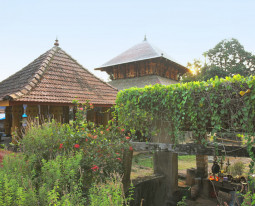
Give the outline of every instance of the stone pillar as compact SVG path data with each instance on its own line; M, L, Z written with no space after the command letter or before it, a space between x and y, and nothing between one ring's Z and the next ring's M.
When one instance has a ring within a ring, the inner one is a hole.
M24 112L23 105L14 105L16 106L12 106L12 125L11 129L12 135L15 131L16 132L16 136L15 134L12 139L12 143L16 144L18 139L16 138L21 138L22 134L21 133L22 120L22 116Z
M207 178L208 176L208 156L204 155L196 155L196 160L197 172L197 176L203 178Z
M128 149L124 151L123 158L123 172L124 172L122 180L124 191L125 192L127 192L130 186L131 181L130 179L132 163L133 154L133 150Z
M11 106L7 106L5 109L5 119L4 124L5 134L7 135L11 135L12 118L12 108Z
M178 189L178 154L176 153L171 152L167 151L156 151L154 154L154 172L155 174L164 175L165 179L164 183L165 185L167 194L166 195L166 202L170 202L174 200L175 199L174 194Z

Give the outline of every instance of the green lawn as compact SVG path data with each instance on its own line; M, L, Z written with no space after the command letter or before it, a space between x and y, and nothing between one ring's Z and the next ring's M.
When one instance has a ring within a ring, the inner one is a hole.
M151 153L140 153L136 155L134 155L132 165L138 167L142 167L153 168L153 154ZM181 155L183 156L178 155L178 169L181 170L190 168L196 166L196 156L194 155Z

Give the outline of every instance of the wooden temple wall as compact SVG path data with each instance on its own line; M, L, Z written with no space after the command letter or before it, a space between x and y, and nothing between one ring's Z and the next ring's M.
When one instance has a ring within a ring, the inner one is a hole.
M177 81L178 79L178 73L179 73L178 69L162 60L158 59L156 60L151 60L136 62L125 64L113 66L113 75L112 75L114 80L119 79L131 78L144 76L149 75L158 75L167 78L172 79Z
M110 113L109 109L111 108L105 107L99 107L97 108L96 108L92 110L87 111L87 121L89 121L93 122L97 125L101 125L105 126L107 125L109 120L110 120Z

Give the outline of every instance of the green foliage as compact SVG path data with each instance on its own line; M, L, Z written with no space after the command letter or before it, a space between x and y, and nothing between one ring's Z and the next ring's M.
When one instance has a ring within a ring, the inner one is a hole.
M109 125L105 128L102 126L97 126L85 119L87 109L91 109L90 103L86 104L77 106L76 120L71 124L60 124L56 122L46 122L41 125L35 123L31 123L27 132L20 144L20 149L21 153L17 154L6 155L3 160L3 167L0 167L0 205L62 205L88 205L87 201L90 187L100 181L103 186L110 174L116 172L123 175L123 167L122 160L124 151L129 148L130 137L126 138L127 133L124 128L119 126L115 120L109 122ZM120 186L122 184L120 179L116 179L115 183ZM119 194L116 189L114 194L116 199Z
M90 205L93 206L118 206L129 205L129 203L132 199L132 197L130 196L126 198L124 192L123 187L121 183L121 177L118 175L114 174L108 179L107 179L106 183L99 183L93 184L93 185L90 189L89 195L90 201Z
M238 174L238 176L242 175L244 171L245 165L243 162L239 161L235 163L231 166L230 167L230 171L233 176L237 176Z
M183 196L181 201L177 202L177 206L187 206L186 200L186 196Z
M247 193L243 195L243 199L244 198L242 203L241 206L248 206L255 205L255 193L253 193L250 191L248 192Z
M203 64L200 60L196 59L195 60L194 58L193 63L188 62L187 64L187 68L192 72L184 73L186 74L182 75L181 80L182 82L199 81L201 77L202 67L203 69Z
M152 154L145 153L141 153L139 154L138 154L134 156L133 157L133 164L131 165L136 165L140 167L146 167L153 168L153 163Z
M255 64L255 57L252 53L245 51L243 46L239 43L237 39L231 38L233 39L228 40L224 40L220 42L212 49L211 49L207 52L206 53L209 60L208 64L211 68L218 68L218 70L222 72L225 76L220 76L220 75L216 73L217 69L215 71L215 75L207 78L208 79L217 75L218 77L232 76L236 74L239 74L243 76L248 76L252 74L254 74ZM209 70L210 72L210 67Z
M119 123L123 122L126 128L134 133L141 130L145 136L149 139L153 137L154 141L163 137L169 142L175 143L179 143L185 140L183 133L185 131L193 131L193 141L198 143L207 144L211 142L215 144L217 149L217 144L216 139L230 133L241 139L247 147L247 149L252 160L250 164L250 173L253 173L255 157L252 151L252 144L254 144L255 128L254 120L255 118L255 77L252 76L245 78L239 75L232 77L226 77L226 79L218 79L220 78L211 79L206 82L192 82L165 86L161 85L148 86L144 88L132 88L118 92L116 110L118 113ZM206 136L210 134L210 139Z
M237 39L232 38L228 40L223 40L216 45L215 47L204 53L204 55L208 61L202 66L201 62L195 59L193 63L188 63L187 67L193 69L197 70L197 74L185 74L182 78L182 82L199 81L206 81L217 76L220 78L224 78L228 76L232 77L235 75L239 74L246 77L250 75L254 75L255 69L255 57L252 53L245 51L243 46L239 43Z

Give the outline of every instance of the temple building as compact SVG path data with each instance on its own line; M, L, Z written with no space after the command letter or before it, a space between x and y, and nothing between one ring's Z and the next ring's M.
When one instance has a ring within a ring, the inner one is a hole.
M40 56L24 68L11 76L0 83L0 107L4 108L5 114L4 126L5 134L10 135L22 126L22 121L21 121L25 114L27 118L42 117L50 117L64 123L69 121L69 117L70 111L73 106L72 100L76 99L81 103L85 103L88 99L93 106L95 108L87 113L87 119L96 123L106 125L109 119L109 109L115 102L117 90L107 83L104 82L95 76L82 66L62 49L59 46L58 40L55 41L54 47Z
M149 43L145 36L144 41L134 46L111 60L107 62L100 67L95 69L107 72L110 76L111 81L108 83L119 90L121 90L136 86L137 87L143 87L147 85L151 85L158 84L166 85L178 83L180 76L189 71L188 69L175 61L165 53L159 49L153 46Z

